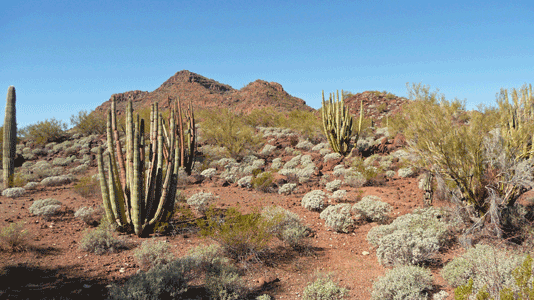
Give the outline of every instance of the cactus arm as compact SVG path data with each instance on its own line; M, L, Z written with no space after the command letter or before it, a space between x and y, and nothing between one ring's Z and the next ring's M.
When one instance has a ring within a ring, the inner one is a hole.
M106 180L103 163L102 147L98 147L97 155L98 169L99 178L104 209L106 214L106 217L109 223L113 223L115 220L111 206L108 186Z
M120 177L121 187L123 191L123 194L126 194L126 172L123 152L122 151L122 146L120 141L119 132L117 128L116 107L116 101L115 96L113 96L111 106L112 120L111 125L113 132L115 143L115 152L116 152L120 170ZM111 149L113 148L108 148Z
M9 86L7 96L6 103L5 118L3 130L3 159L2 157L4 187L5 189L13 187L14 171L14 164L16 153L17 124L16 123L16 91L14 86Z
M128 207L125 208L124 193L117 168L115 156L113 149L114 140L112 132L112 113L111 109L108 113L107 130L107 141L109 157L109 173L108 171L109 184L108 182L109 188L110 201L113 212L114 219L117 223L121 227L129 223L127 216Z
M135 128L133 144L133 170L131 194L131 201L132 211L131 216L132 222L134 229L135 235L141 236L142 232L142 220L143 202L141 198L140 191L141 180L140 165L139 137L138 128Z

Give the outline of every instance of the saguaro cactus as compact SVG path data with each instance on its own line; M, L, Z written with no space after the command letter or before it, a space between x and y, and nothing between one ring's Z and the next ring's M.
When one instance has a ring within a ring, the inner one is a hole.
M10 86L8 89L4 124L3 129L3 174L4 188L8 188L13 187L14 168L14 164L16 152L16 135L17 131L16 124L16 92L14 86Z
M345 156L350 152L351 148L350 141L353 130L353 121L348 109L344 106L343 95L343 89L340 99L338 91L337 93L337 99L334 93L330 94L328 103L325 101L324 90L322 93L322 119L324 132L333 150L338 153ZM356 143L358 139L361 129L363 114L363 101L361 101L360 116L358 129L356 136Z
M129 100L126 111L126 162L123 157L117 131L115 112L110 110L108 116L107 132L108 156L108 177L105 176L102 149L98 151L98 165L101 189L106 216L110 222L114 222L125 231L132 231L139 236L144 236L150 233L158 222L166 222L172 216L177 186L178 172L183 151L179 137L183 134L178 131L182 122L180 117L176 115L176 106L172 108L169 119L169 131L165 129L162 115L158 111L157 104L153 105L151 112L150 147L147 165L145 159L144 120L138 117L134 122L132 104ZM193 133L193 137L190 146L194 149L195 138ZM113 152L114 139L116 148L117 155ZM114 99L111 108L115 108ZM194 120L190 121L194 124Z

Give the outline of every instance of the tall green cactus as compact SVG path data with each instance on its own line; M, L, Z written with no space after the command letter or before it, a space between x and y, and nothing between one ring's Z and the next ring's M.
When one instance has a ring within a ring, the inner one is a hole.
M344 106L343 95L343 91L342 89L341 100L337 91L337 99L336 94L331 93L329 97L329 102L325 101L324 92L322 90L322 119L324 132L334 152L340 153L341 155L345 156L350 153L351 149L350 141L353 130L353 121L348 109ZM356 134L356 143L359 137L361 129L363 114L363 101L361 101L360 116L358 130Z
M3 129L3 174L4 188L8 188L13 187L14 168L14 164L16 152L16 136L17 132L16 123L16 92L14 86L9 86L8 90L4 124Z
M102 149L98 151L98 167L103 200L106 215L109 221L115 223L124 230L133 232L139 236L145 236L151 233L155 225L160 222L167 222L172 215L177 187L178 173L181 159L180 154L183 150L179 143L181 134L176 123L181 124L182 120L176 113L176 106L171 109L169 120L169 130L165 129L162 115L159 113L157 104L153 105L151 110L150 147L147 164L144 151L145 145L144 135L145 129L144 120L138 117L134 122L132 104L129 100L126 111L126 163L119 143L115 112L110 110L108 114L107 135L108 148L109 152L107 156L108 176L105 176ZM194 149L195 137L192 137L193 144L189 146ZM111 107L115 108L114 98ZM114 143L115 147L116 156L113 150ZM194 120L190 121L194 124Z

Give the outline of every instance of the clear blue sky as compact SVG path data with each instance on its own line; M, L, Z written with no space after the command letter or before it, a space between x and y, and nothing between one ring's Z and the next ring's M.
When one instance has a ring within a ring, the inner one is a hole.
M15 85L17 92L17 121L21 127L52 117L69 123L70 116L83 109L89 111L110 98L111 94L134 90L152 91L177 72L186 69L239 89L257 79L278 82L292 95L302 98L312 107L319 108L321 91L330 92L343 89L358 93L367 90L384 90L406 97L406 82L421 82L439 90L449 98L467 99L468 109L479 103L495 104L495 95L501 87L511 88L534 82L534 1L526 1L442 1L440 5L435 1L130 1L32 1L18 0L3 2L0 17L0 90L4 100L9 85Z

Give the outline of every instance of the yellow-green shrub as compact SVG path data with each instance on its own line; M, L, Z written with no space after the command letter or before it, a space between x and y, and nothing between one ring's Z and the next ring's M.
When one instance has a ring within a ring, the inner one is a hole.
M57 120L54 118L50 119L45 119L45 121L39 121L35 124L29 125L22 129L21 129L20 133L27 139L34 141L36 144L43 145L50 142L58 141L64 136L67 125L60 120Z
M100 114L94 111L89 113L83 109L82 111L78 112L78 115L71 115L70 121L76 131L77 132L83 135L100 134L104 134L106 130L106 125L107 119L104 114Z
M200 126L201 132L201 137L205 140L227 149L230 156L234 158L239 158L244 156L250 151L257 151L262 144L263 140L261 136L250 126L245 123L244 118L227 109L219 109L217 110L204 110L199 112L198 115L201 120Z

